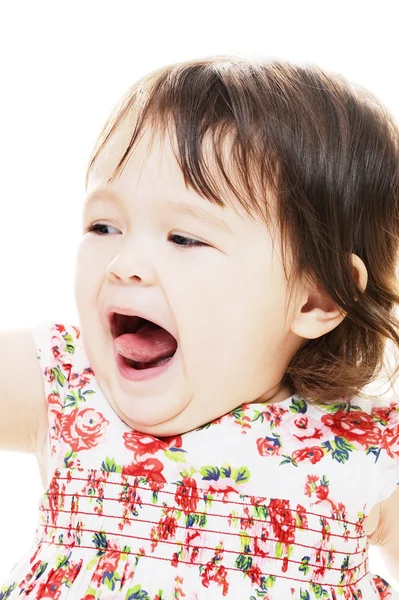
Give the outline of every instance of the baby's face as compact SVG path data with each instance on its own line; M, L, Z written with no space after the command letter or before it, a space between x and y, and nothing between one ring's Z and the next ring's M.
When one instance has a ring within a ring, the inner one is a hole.
M285 314L287 286L277 242L273 251L272 238L265 224L248 216L237 204L224 208L216 206L186 187L169 141L158 138L147 158L148 132L142 138L121 173L111 184L107 182L126 147L131 130L123 126L116 132L95 163L89 180L83 220L84 228L101 223L103 233L85 232L78 251L75 285L75 293L84 346L98 382L108 401L121 418L134 429L157 436L166 436L185 432L217 418L246 402L286 399L292 391L286 388L279 393L277 387L298 344L298 339L290 330L290 317ZM108 313L112 307L121 307L151 317L177 338L177 352L163 371L141 380L129 380L119 370ZM206 246L188 246L184 238L201 242ZM201 210L205 216L187 213L187 207Z

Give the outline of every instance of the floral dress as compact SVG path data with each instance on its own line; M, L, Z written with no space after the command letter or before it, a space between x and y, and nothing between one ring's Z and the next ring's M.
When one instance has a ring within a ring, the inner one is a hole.
M107 402L86 357L79 328L45 322L34 329L48 406L49 428L47 460L48 488L40 500L38 524L32 547L13 569L0 591L0 600L21 598L66 600L200 600L204 599L271 600L399 600L399 595L385 580L369 571L368 556L369 544L362 524L373 506L392 493L399 482L399 404L392 401L343 400L329 406L314 405L295 395L280 403L245 404L216 420L188 433L160 439L134 431L123 422Z

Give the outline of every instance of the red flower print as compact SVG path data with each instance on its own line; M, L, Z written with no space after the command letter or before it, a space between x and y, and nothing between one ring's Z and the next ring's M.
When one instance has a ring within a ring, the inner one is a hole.
M95 572L92 581L100 585L102 581L105 574L108 573L114 574L117 571L121 556L121 551L117 544L111 544L108 540L108 545L104 555L100 559L97 564Z
M386 428L384 431L381 444L381 448L385 450L390 458L399 458L399 424L391 428Z
M181 448L182 446L182 436L180 435L177 435L173 436L164 437L160 440L165 443L165 447L168 448L173 448L171 447L177 448Z
M306 508L299 504L298 503L296 510L297 516L301 524L297 526L302 529L309 527L308 526L308 521L306 512Z
M378 591L380 600L388 600L392 597L391 589L389 585L385 580L378 576L374 576L373 579L375 585Z
M307 417L303 416L302 417L295 419L294 422L296 426L297 427L301 429L306 429L308 428L308 424L309 422Z
M185 513L187 514L195 512L197 507L198 501L198 491L196 481L190 477L184 475L182 482L182 484L177 487L175 494L175 501L178 506L182 508Z
M220 561L223 557L223 552L217 554L218 558L215 557L215 559L211 560L206 564L204 572L201 573L202 585L208 589L210 581L216 582L219 586L223 586L223 596L227 596L229 587L227 580L227 572L226 568L222 565L218 565L214 560Z
M136 462L122 468L122 474L124 475L140 477L145 477L149 481L154 482L158 484L162 484L166 482L166 480L162 474L164 466L160 460L153 458L149 458L144 461L140 462Z
M146 455L153 455L160 450L164 451L171 447L180 448L182 445L182 436L172 436L160 439L147 434L144 434L133 430L123 434L125 447L134 452L134 458L137 459Z
M47 580L39 585L37 597L47 600L57 600L61 595L63 591L61 585L67 582L69 586L74 582L83 564L82 558L78 563L70 563L67 567L63 568L53 569L49 572Z
M64 495L66 486L63 484L61 492L55 475L51 481L48 488L47 493L47 497L53 526L56 522L58 517L59 511L64 508L64 503L65 497Z
M176 518L169 516L164 517L157 526L152 529L151 534L151 538L153 541L151 548L151 552L153 552L159 541L166 540L174 537L175 535L178 524Z
M108 422L101 413L89 408L84 409L80 408L76 408L68 415L63 415L61 423L61 434L62 438L71 448L75 452L91 448L95 446L103 439Z
M307 481L305 485L305 494L310 497L315 490L316 488L316 482L320 480L318 475L308 475L307 477Z
M261 438L257 439L257 445L258 451L261 456L272 456L279 455L281 447L278 442L277 438L275 439L264 437L266 438Z
M75 373L70 373L68 380L70 388L82 389L88 385L89 385L91 381L90 376L94 374L92 370L85 368L82 374L79 372Z
M388 421L390 416L393 409L393 407L381 406L377 406L373 408L371 412L372 416L376 418L382 422L383 424L387 424Z
M323 501L327 501L330 505L332 510L337 510L336 504L330 499L328 497L330 491L329 488L329 483L324 474L322 478L316 475L308 475L307 480L304 491L307 496L311 497L315 494L318 499L315 503L317 504Z
M312 446L314 447L309 447L297 450L293 452L292 456L293 460L297 463L302 462L308 460L313 464L315 464L321 460L324 456L324 454L321 448L317 446Z
M246 530L248 529L251 530L254 524L254 520L249 513L249 511L248 506L244 508L245 517L241 517L240 520L240 527Z
M348 441L358 442L366 447L376 445L380 442L381 436L381 431L370 415L362 411L353 410L351 411L339 411L333 414L322 415L321 419L324 424L331 429L335 435L342 437Z
M262 570L257 566L253 565L248 569L247 573L253 584L258 585L262 584L261 583Z
M61 596L62 590L61 586L65 575L64 571L61 567L60 569L52 569L49 574L47 581L40 584L38 591L38 597L48 600L57 600Z
M148 454L151 455L155 454L157 451L165 449L165 443L161 440L147 434L132 430L123 434L124 444L127 449L134 452L134 458L137 459Z
M174 517L168 516L162 519L158 525L157 531L159 535L159 539L166 540L174 536L177 528L177 521Z
M278 499L271 499L269 506L269 511L270 519L274 535L278 541L287 544L291 544L295 542L295 533L296 523L295 516L289 507L289 503L288 500Z
M321 485L316 487L316 495L319 500L323 500L327 499L329 494L329 490L328 486L324 485Z
M47 397L47 403L50 409L53 410L61 410L62 405L60 397L58 393L49 393Z

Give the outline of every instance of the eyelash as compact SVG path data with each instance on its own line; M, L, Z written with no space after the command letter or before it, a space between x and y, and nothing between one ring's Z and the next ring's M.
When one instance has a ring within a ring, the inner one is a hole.
M196 247L205 247L208 245L199 241L179 235L172 235L171 238L178 238L184 240L189 243L180 244L176 244L177 246ZM85 232L88 233L92 232L98 235L103 236L107 234L100 233L100 229L106 227L111 227L111 226L100 223L85 227Z

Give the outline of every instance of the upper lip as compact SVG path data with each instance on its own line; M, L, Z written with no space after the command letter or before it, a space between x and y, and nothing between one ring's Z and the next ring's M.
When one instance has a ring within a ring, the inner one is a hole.
M106 312L107 321L111 331L112 331L112 317L114 313L131 316L138 317L152 322L169 332L177 340L176 336L169 326L153 315L147 312L138 309L128 308L121 307L121 306L114 305L109 307Z

